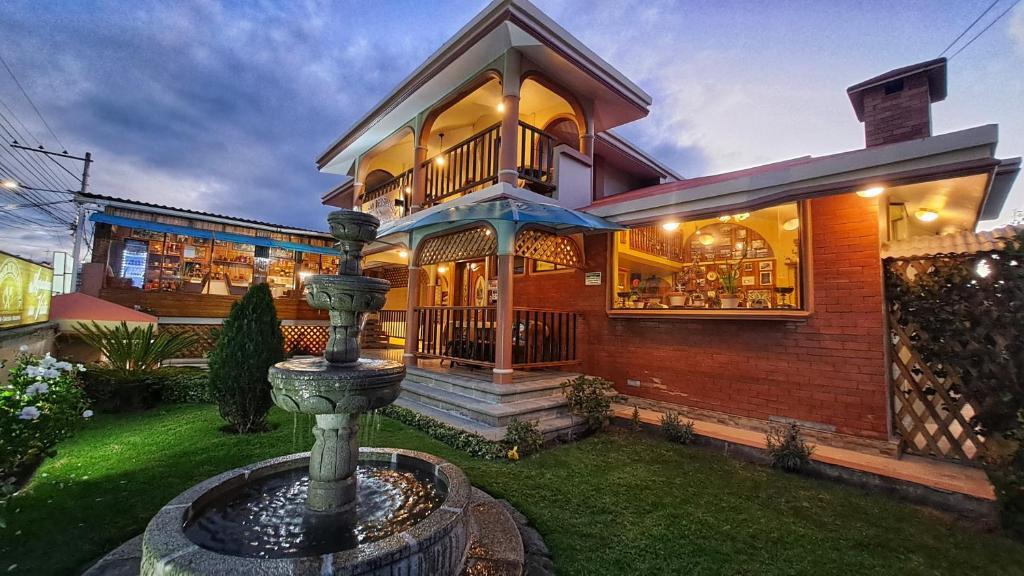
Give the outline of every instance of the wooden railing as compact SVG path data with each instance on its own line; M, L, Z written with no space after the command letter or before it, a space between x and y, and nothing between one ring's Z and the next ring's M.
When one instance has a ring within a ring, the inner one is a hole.
M664 234L660 227L648 226L646 227L633 228L628 231L630 248L651 255L679 262L686 262L681 238L675 234Z
M411 194L405 194L407 190L411 192L413 171L410 169L384 182L365 192L361 202L362 210L375 215L383 222L402 217L408 213L408 204ZM395 205L395 200L402 199L401 207Z
M403 339L406 337L406 310L380 310L378 314L380 326L389 337Z
M435 204L449 197L462 194L482 185L497 182L499 139L500 124L496 124L443 151L438 155L425 161L423 165L425 181L425 204L430 205Z
M495 363L495 347L497 328L495 307L448 307L433 306L417 308L419 332L417 350L420 357L447 360L454 364L494 367ZM521 369L559 366L577 363L577 331L579 315L574 312L515 307L512 340L513 368Z
M521 179L539 185L548 192L554 189L553 171L554 167L554 148L556 141L554 137L533 126L519 121L518 140L517 168Z
M481 186L497 182L500 141L500 124L494 124L486 129L446 149L423 163L425 182L425 203L428 207L452 196L461 195ZM550 194L554 189L554 149L557 139L535 127L519 121L516 162L520 178L538 186L540 192Z

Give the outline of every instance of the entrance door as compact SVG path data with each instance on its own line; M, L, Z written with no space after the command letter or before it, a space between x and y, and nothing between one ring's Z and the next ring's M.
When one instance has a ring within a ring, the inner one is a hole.
M455 306L487 306L487 280L486 263L484 259L456 262L456 277L459 282Z

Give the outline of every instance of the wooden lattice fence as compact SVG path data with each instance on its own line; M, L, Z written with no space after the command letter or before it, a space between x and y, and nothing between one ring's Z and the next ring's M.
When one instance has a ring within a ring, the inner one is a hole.
M323 353L328 337L327 326L304 324L300 325L282 325L281 329L284 337L286 354L305 354L318 355ZM193 335L198 339L197 343L177 356L179 358L205 358L214 347L216 339L216 332L222 327L218 324L160 324L159 331L167 333L188 333Z
M916 328L912 325L902 327L900 305L889 300L890 352L892 391L892 410L894 430L901 437L903 450L908 453L969 463L975 461L981 453L984 437L977 432L971 421L978 408L961 392L962 388L954 375L938 367L930 366L915 348ZM921 274L928 274L938 258L949 259L957 256L885 260L886 273L897 275L911 282Z

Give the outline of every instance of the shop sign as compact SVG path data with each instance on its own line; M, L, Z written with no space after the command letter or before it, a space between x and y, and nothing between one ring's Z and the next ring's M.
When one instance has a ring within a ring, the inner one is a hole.
M0 329L48 321L49 316L52 278L52 269L5 253L0 252Z
M585 273L585 286L598 286L602 284L602 272L599 271L595 272L589 272Z

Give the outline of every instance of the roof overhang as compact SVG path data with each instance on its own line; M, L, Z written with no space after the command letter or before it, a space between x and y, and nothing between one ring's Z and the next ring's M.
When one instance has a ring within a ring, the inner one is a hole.
M348 175L356 158L381 141L405 126L417 116L489 67L510 49L517 49L531 63L573 93L586 94L592 99L595 130L599 132L646 116L651 102L651 97L527 0L496 0L460 30L319 157L317 164L322 171Z
M663 181L674 181L683 180L682 176L645 152L623 137L612 131L607 131L596 134L595 153L607 156L617 156L620 161L630 165L631 170L638 170L648 173L653 177L658 177Z
M998 137L997 125L986 125L961 131L922 139L863 149L792 164L783 164L777 170L713 182L704 185L672 190L672 184L665 184L666 192L594 205L583 210L619 223L647 223L670 217L701 218L735 210L751 210L789 201L852 191L881 183L891 186L954 176L983 173L996 173L1003 162L993 157ZM983 216L1000 212L1005 195L1000 188L998 194L988 193L980 212ZM1015 169L1011 160L1001 181L1007 190Z

